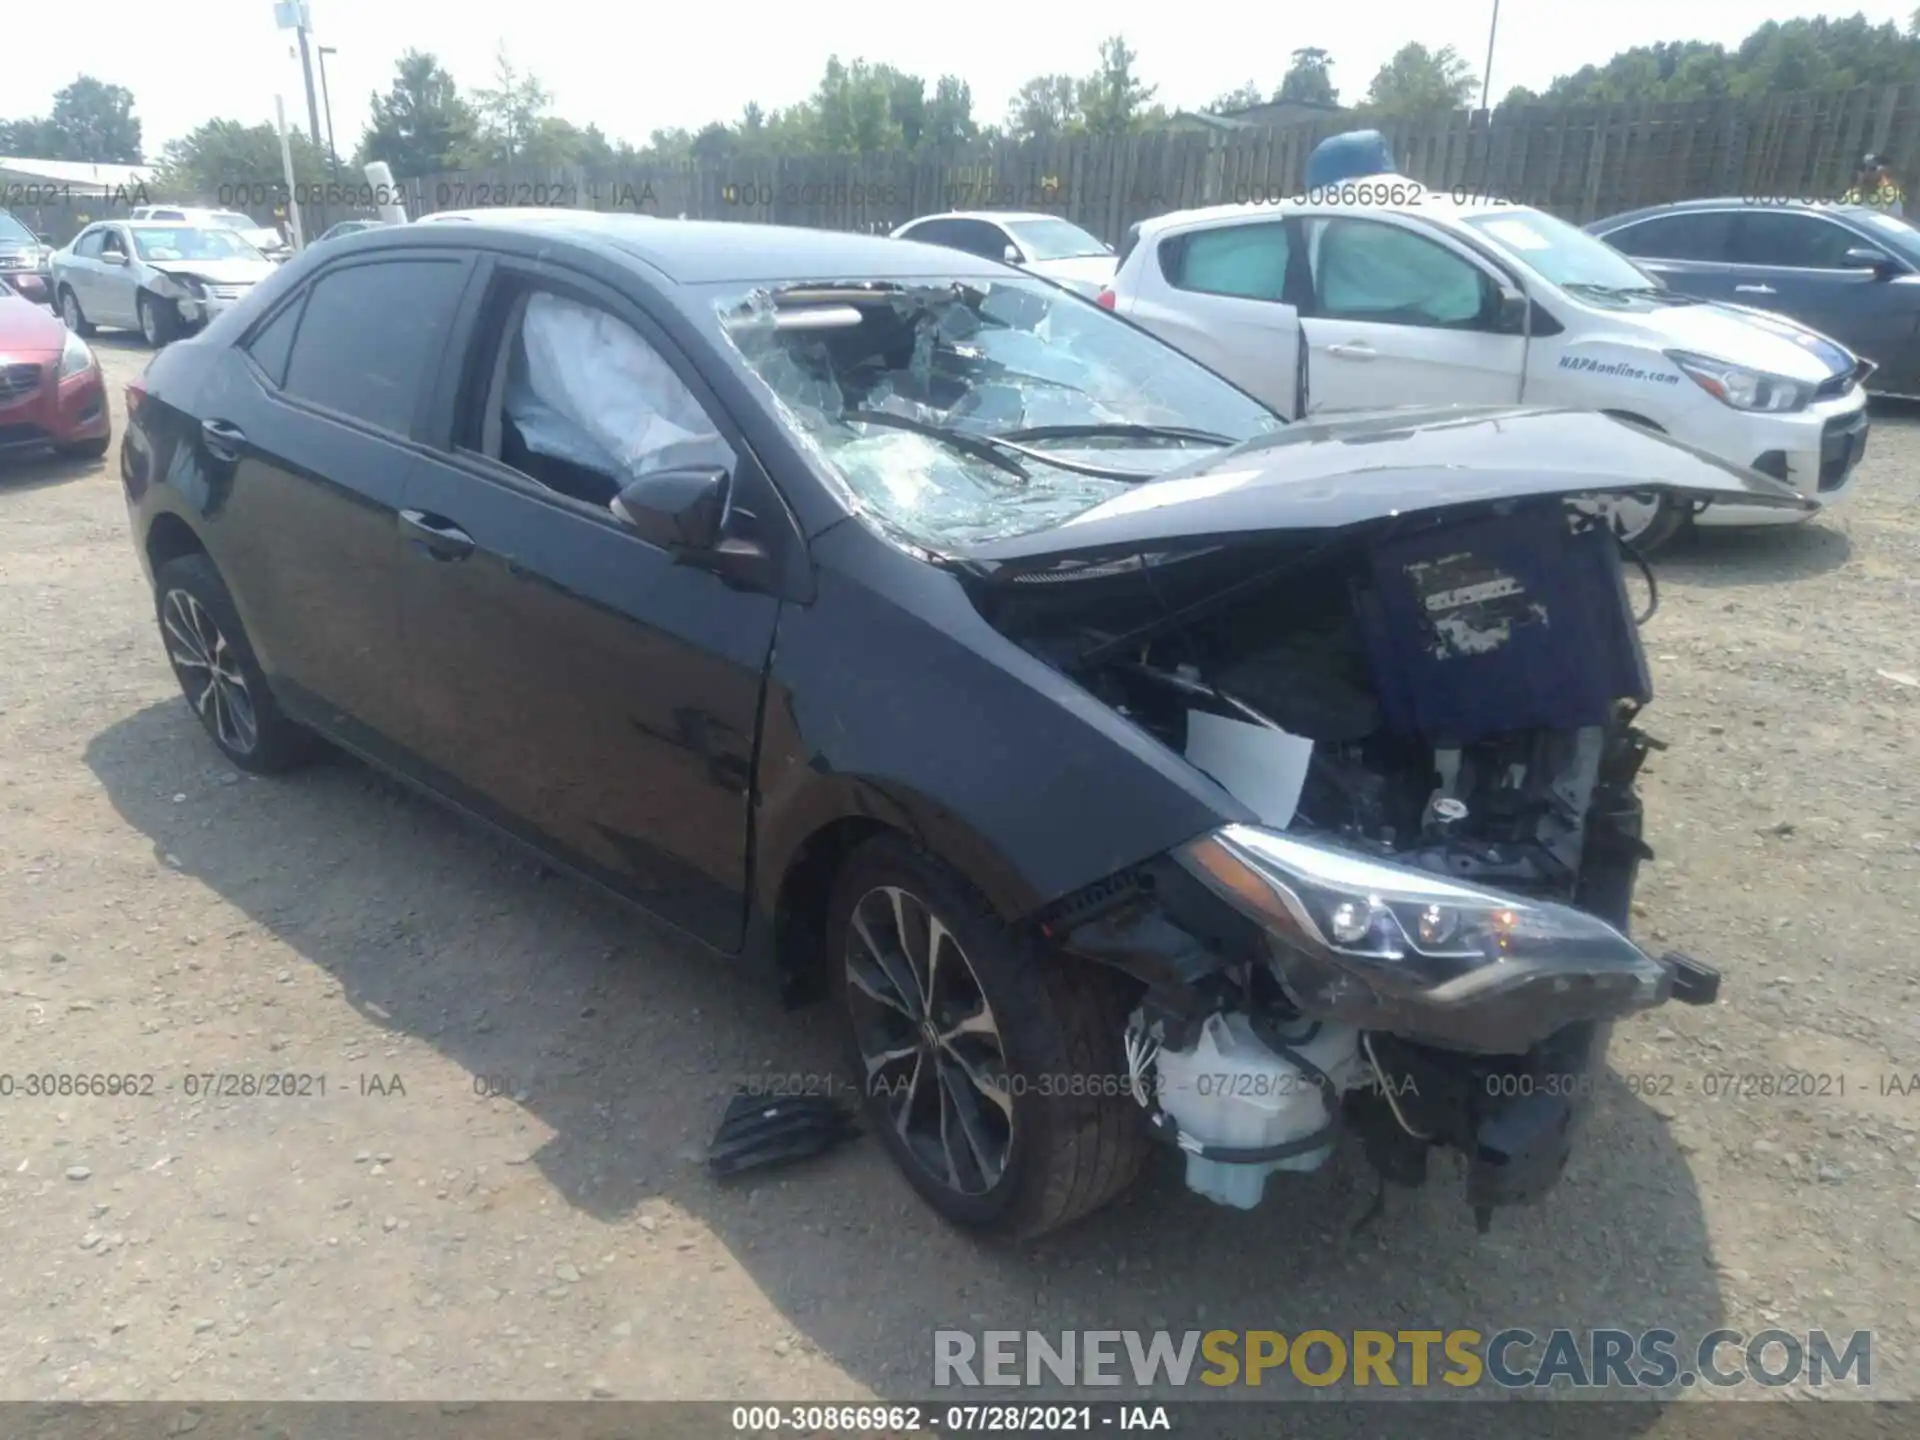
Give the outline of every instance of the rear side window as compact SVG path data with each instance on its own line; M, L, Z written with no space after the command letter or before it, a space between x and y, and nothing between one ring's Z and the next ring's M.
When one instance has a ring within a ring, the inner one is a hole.
M420 385L441 361L463 285L466 266L458 260L408 258L358 264L326 273L311 286L285 372L284 390L290 396L401 435L409 434Z
M1760 266L1839 270L1853 268L1845 256L1849 249L1865 246L1863 241L1846 228L1820 217L1792 212L1758 210L1741 213L1736 227L1733 252L1736 263Z
M1478 322L1485 311L1491 282L1476 266L1432 240L1393 224L1343 218L1326 221L1311 255L1317 311L1326 317L1402 325L1468 327Z
M1286 224L1273 221L1248 225L1206 229L1170 238L1160 246L1161 267L1169 283L1177 289L1256 300L1280 301L1284 295L1290 247Z
M1642 258L1725 262L1729 259L1734 215L1730 212L1687 212L1645 220L1608 233L1603 238L1615 248L1628 255Z
M276 387L284 385L288 363L300 315L306 301L304 293L282 309L243 347Z

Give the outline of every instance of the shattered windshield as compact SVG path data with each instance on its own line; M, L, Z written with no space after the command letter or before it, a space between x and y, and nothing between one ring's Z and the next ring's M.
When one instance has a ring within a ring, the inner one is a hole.
M934 551L1030 533L1056 525L1139 484L1284 426L1273 413L1186 357L1086 301L1036 279L955 280L711 288L723 331L750 370L770 390L775 410L839 482L850 505L912 542Z

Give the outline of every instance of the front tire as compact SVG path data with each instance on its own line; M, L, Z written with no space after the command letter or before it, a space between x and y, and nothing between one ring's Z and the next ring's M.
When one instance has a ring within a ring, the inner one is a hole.
M1025 1239L1061 1227L1109 1202L1136 1178L1150 1145L1140 1114L1123 1087L1122 1035L1127 1009L1118 976L1052 953L1006 927L962 878L903 839L883 835L858 848L839 874L828 919L829 966L850 1060L870 1122L915 1189L950 1222L993 1234Z
M58 296L58 306L63 322L69 330L82 338L91 338L95 333L95 328L85 317L76 295L70 286L62 286Z
M177 338L182 329L177 310L171 305L143 292L137 298L138 321L142 335L149 347L158 350Z
M208 556L192 553L167 562L155 575L156 608L163 644L187 702L223 755L241 769L259 775L288 770L311 758L315 737L282 713L255 658L227 588Z

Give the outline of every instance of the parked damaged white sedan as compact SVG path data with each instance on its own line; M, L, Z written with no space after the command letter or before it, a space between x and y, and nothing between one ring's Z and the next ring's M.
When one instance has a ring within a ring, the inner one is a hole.
M201 326L242 299L260 281L275 273L277 265L239 235L225 228L172 223L108 221L90 225L51 258L53 300L69 329L85 337L99 326L138 330L154 349Z

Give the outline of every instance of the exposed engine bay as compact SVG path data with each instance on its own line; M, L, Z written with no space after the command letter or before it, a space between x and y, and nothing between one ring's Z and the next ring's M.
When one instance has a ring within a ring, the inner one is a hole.
M1129 1085L1157 1130L1186 1153L1190 1187L1227 1205L1255 1205L1271 1171L1319 1166L1342 1123L1360 1129L1383 1176L1414 1181L1436 1143L1470 1156L1469 1197L1484 1228L1493 1205L1533 1199L1557 1180L1588 1085L1523 1078L1582 1075L1602 1061L1611 1019L1668 998L1709 1000L1718 977L1678 955L1656 965L1623 938L1643 846L1635 778L1653 743L1632 722L1652 694L1615 536L1578 506L1555 496L1454 515L1393 517L1372 527L1169 555L1065 561L994 575L977 599L990 621L1209 775L1257 816L1255 871L1150 866L1046 917L1048 934L1145 982L1125 1037ZM1270 923L1237 927L1199 894L1246 895L1263 854L1282 867L1304 852L1376 858L1434 878L1383 888L1376 873L1322 886L1284 882ZM1487 981L1528 968L1520 897L1540 903L1572 937L1539 943L1551 966L1511 992ZM1611 945L1642 962L1633 978L1585 961Z

